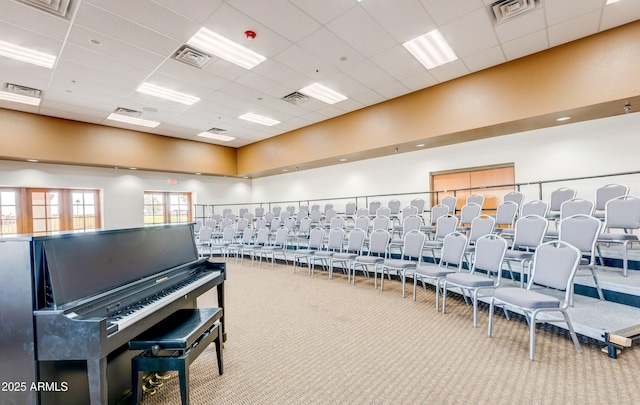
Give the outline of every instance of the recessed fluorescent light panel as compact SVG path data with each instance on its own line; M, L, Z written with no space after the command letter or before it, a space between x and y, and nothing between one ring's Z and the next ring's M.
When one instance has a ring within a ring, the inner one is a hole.
M299 92L308 96L312 97L329 104L333 104L347 99L347 97L319 83L314 83L310 85L303 88Z
M211 139L228 142L229 141L236 139L236 138L231 136L219 134L217 134L205 131L198 134L197 136L205 138Z
M126 123L154 128L161 124L159 122L153 121L121 115L113 113L107 117L107 119L121 122Z
M39 98L22 95L4 91L0 91L0 100L4 100L14 102L26 104L35 106L39 106L41 99Z
M180 103L187 105L192 105L200 100L200 98L182 93L159 86L149 83L144 82L137 90L138 92L149 95Z
M248 121L268 126L272 126L280 123L280 121L266 117L251 113L246 113L238 117L239 118Z
M206 28L201 28L196 34L187 41L187 44L195 47L205 52L209 53L247 69L251 69L267 59L259 54L214 32Z
M620 0L607 0L606 6L607 5L612 4L617 2Z
M0 41L0 55L21 61L45 67L51 69L55 63L56 57L48 54L2 41Z
M428 33L404 43L403 46L428 69L443 65L457 59L457 57L451 48L444 39L438 30L433 30Z

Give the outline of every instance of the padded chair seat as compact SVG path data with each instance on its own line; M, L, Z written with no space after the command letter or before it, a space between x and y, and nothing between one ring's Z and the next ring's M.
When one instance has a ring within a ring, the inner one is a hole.
M318 252L318 250L308 249L299 249L294 252L294 256L298 257L309 256L313 255Z
M315 257L328 258L332 257L335 253L336 252L330 251L317 251L312 255Z
M424 243L424 247L427 248L440 248L443 246L443 242L442 241L426 240Z
M502 230L500 232L500 233L502 236L513 237L515 234L515 229L511 228L497 228ZM497 231L497 229L495 230Z
M374 256L359 256L354 259L355 262L363 264L376 264L383 263L385 259L386 258Z
M383 261L384 265L384 266L393 268L402 269L412 268L416 267L417 263L418 262L408 260L398 259L387 259Z
M532 258L534 254L534 252L508 250L505 254L505 260L511 259L514 260L523 260Z
M634 240L638 240L638 236L634 234L618 233L601 233L598 237L598 241L619 241Z
M589 265L589 259L582 257L584 258L581 258L578 264L580 266L585 266Z
M485 276L481 276L476 274L460 273L453 273L446 276L446 281L457 285L462 286L474 288L486 286L493 286L495 281Z
M555 230L549 230L545 233L545 237L547 238L551 238L555 239L559 238L559 231Z
M437 278L444 277L448 275L456 272L455 270L443 267L436 265L430 266L422 266L416 269L415 274L433 278Z
M392 240L391 238L390 244L395 245L403 245L404 243L404 239L400 238L393 238Z
M333 259L342 260L351 260L355 259L358 255L354 253L336 253L332 255Z
M264 246L260 249L263 251L265 251L269 252L270 251L280 250L284 249L280 246Z
M531 309L544 308L559 308L561 301L558 299L535 291L514 287L509 287L507 288L499 288L495 290L494 297L499 300L518 306Z

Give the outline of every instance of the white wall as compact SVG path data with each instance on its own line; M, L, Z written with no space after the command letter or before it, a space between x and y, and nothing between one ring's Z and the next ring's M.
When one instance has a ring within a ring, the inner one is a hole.
M442 147L415 151L376 159L339 164L330 167L289 173L254 180L252 188L253 201L296 200L349 197L363 195L423 192L429 190L430 173L461 168L514 162L516 182L530 182L640 170L640 112L625 115L597 120L571 124ZM548 199L550 192L562 186L572 186L578 190L578 196L593 200L596 187L611 182L630 184L632 194L640 194L640 175L622 177L565 183L552 183L543 187L543 199ZM539 195L538 186L522 186L526 200L537 199Z
M143 226L143 199L144 191L156 191L189 192L193 193L193 203L212 204L251 201L251 184L249 180L219 177L149 172L139 170L100 168L7 161L0 161L0 186L7 186L59 188L88 188L101 190L103 213L103 229L110 229ZM174 185L168 183L169 178L176 178L179 182Z

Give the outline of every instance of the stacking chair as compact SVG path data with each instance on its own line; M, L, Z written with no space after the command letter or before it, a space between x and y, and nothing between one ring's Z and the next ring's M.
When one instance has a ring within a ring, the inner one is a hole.
M235 234L235 229L230 225L223 229L222 233L222 237L213 241L210 245L210 251L212 256L214 251L219 250L224 260L226 261L228 257L228 246L234 242Z
M545 234L545 239L557 239L559 235L559 224L562 220L571 216L580 214L590 216L592 215L594 208L594 202L580 198L575 198L563 202L560 209L560 216L556 222L556 229L552 230L548 230Z
M247 219L248 223L251 224L253 223L255 215L253 213L249 212L248 212L244 214L243 218Z
M203 226L200 230L198 239L197 240L197 248L200 257L205 257L204 248L208 249L208 256L212 256L211 245L211 238L213 230L207 226Z
M378 265L382 264L387 257L388 251L388 246L391 236L389 232L385 229L374 229L369 237L367 253L368 254L355 257L352 261L352 269L353 275L351 280L354 285L355 283L355 275L359 265L360 266L362 273L368 277L369 273L369 266L374 265L374 275L377 274ZM377 288L377 276L374 286Z
M621 196L608 201L605 207L605 220L603 228L606 231L599 235L596 247L602 264L604 263L600 247L601 244L621 244L623 251L623 274L626 278L628 274L628 249L631 244L638 241L638 235L631 233L634 230L640 229L640 198L632 196ZM625 232L610 232L615 229L621 230Z
M308 216L301 219L297 230L292 237L294 244L294 248L297 249L301 241L307 243L310 236L311 224L311 220Z
M498 234L502 233L504 229L510 229L513 231L514 224L519 209L519 205L512 201L506 201L498 205L496 212L495 219L495 225L496 227L494 233Z
M341 226L330 230L328 237L328 241L325 250L316 251L314 254L309 257L311 261L310 275L313 276L314 273L316 260L320 261L321 265L328 268L330 259L335 253L342 252L345 235L345 230Z
M507 249L507 242L499 236L494 234L489 234L479 238L476 242L476 246L473 263L468 273L464 272L458 272L445 275L442 289L443 301L442 313L446 313L446 303L447 289L450 287L459 287L467 302L465 292L467 292L471 298L473 305L473 326L477 328L478 295L480 290L497 288L500 285L504 256ZM482 275L477 273L478 270L487 274ZM490 278L492 274L496 274L496 279Z
M468 242L467 247L465 250L465 255L466 261L471 269L471 261L470 256L475 252L476 242L480 238L493 233L496 221L492 216L484 214L473 219L468 237Z
M371 219L367 216L359 216L355 219L354 224L354 229L361 229L368 233L369 228L370 220Z
M541 217L546 218L549 210L549 205L547 202L540 200L532 200L522 205L520 212L519 217L523 217L531 215L536 215ZM513 238L515 232L515 228L506 228L501 231L501 236L505 238Z
M470 226L474 218L480 216L482 212L482 206L473 202L471 202L466 204L461 208L459 225L456 230L459 232L466 232L470 231Z
M203 223L202 220L198 219L194 221L194 223L193 230L195 239L197 240L199 236L199 233L202 227L203 227Z
M365 216L369 217L370 216L370 212L368 208L364 207L360 208L356 211L355 216L356 218L361 216Z
M557 220L560 216L560 209L563 202L573 199L576 195L576 190L564 187L556 190L551 193L549 205L549 211L546 218L550 220Z
M417 215L421 216L422 217L424 210L425 204L425 200L421 198L415 198L410 201L411 206L413 206L417 208Z
M378 209L381 208L382 205L380 201L376 200L369 202L368 208L370 213L370 216L375 216L377 212Z
M295 215L295 207L296 206L290 205L285 208L285 209L288 214L290 217L294 217Z
M205 221L204 226L205 226L209 227L212 231L212 232L216 230L218 222L218 221L212 218L207 218Z
M354 221L356 217L356 213L357 207L356 203L352 201L351 201L346 204L344 218L345 216L345 221Z
M450 214L450 210L448 206L442 204L438 204L440 205L433 206L430 213L430 220L426 222L425 220L426 224L420 228L424 232L429 236L436 231L436 225L439 218L445 215Z
M392 222L393 224L396 220L400 225L400 211L401 203L398 199L393 199L388 202L387 206L389 209L389 215L388 215Z
M332 279L334 267L336 263L343 263L343 272L346 272L348 276L348 282L350 282L350 275L351 263L354 259L362 254L364 241L366 236L366 231L359 228L355 228L349 232L347 246L343 251L334 253L330 258L329 271L329 278Z
M257 228L257 232L255 232L255 238L253 244L243 247L243 252L249 253L251 257L251 263L253 267L253 265L256 254L260 252L261 249L267 244L270 232L268 227L262 226L263 227Z
M503 196L503 202L513 202L517 204L519 208L520 207L522 206L524 198L524 194L522 192L516 191L511 191Z
M594 216L599 219L604 220L605 214L605 207L607 202L612 199L619 197L628 195L629 187L625 185L617 184L608 184L597 189L595 195L595 211L593 215Z
M321 224L322 216L322 212L317 209L313 209L309 214L311 221L312 226L316 226Z
M331 223L332 219L336 217L337 216L337 212L334 208L329 208L325 213L323 217L322 222L324 226L330 229L331 229L329 225Z
M391 220L391 209L388 207L380 207L375 213L376 216L385 216L390 218Z
M421 227L423 221L421 216L418 216L418 209L414 206L409 206L402 209L401 214L402 224L393 226L393 232L401 235L403 230L403 225L405 218L412 216L417 216L420 220L420 225Z
M308 243L307 247L303 249L299 249L294 251L293 262L293 271L295 274L296 263L302 259L306 261L309 273L311 273L311 262L310 257L318 251L322 249L324 238L324 230L319 227L314 227L309 233Z
M238 218L244 218L245 214L247 214L249 211L249 209L245 207L241 207L239 210Z
M260 219L258 218L263 218L265 211L264 207L256 207L254 210L255 218Z
M412 272L422 263L422 250L426 237L424 233L415 229L405 234L401 258L397 259L389 258L384 260L380 268L381 276L381 292L384 288L384 278L385 272L391 280L391 272L395 273L397 277L401 278L402 286L402 296L405 297L405 284L407 273ZM374 286L377 288L377 284Z
M438 264L428 263L417 267L414 273L413 299L416 300L417 284L420 280L426 292L426 280L433 280L435 286L436 298L436 310L439 310L440 282L449 274L460 271L462 267L463 259L467 244L467 239L464 234L457 232L452 232L445 237L443 243L441 260ZM450 266L454 266L452 269Z
M581 255L578 249L563 241L552 241L541 244L536 250L531 271L531 275L526 288L510 287L497 288L490 300L489 311L488 336L492 336L493 316L495 307L503 307L506 317L511 309L524 313L530 328L530 360L534 361L535 347L535 329L537 323L548 323L565 322L568 328L575 347L578 352L582 351L571 321L566 311L571 300L573 281ZM531 289L535 286L541 286L565 292L563 300ZM560 311L562 318L551 318L546 316L542 319L538 319L539 315Z
M242 238L244 230L249 226L249 221L245 218L239 218L237 222L236 222L234 239L238 240Z
M272 207L271 211L274 215L274 217L280 217L282 212L282 207L278 206L273 206L275 207Z
M439 218L437 222L436 229L433 239L427 240L424 243L423 249L430 251L435 264L438 260L435 252L441 249L443 244L444 238L449 234L455 231L458 223L458 218L452 215L448 214Z
M576 277L581 276L580 270L585 269L590 271L590 275L593 279L600 299L604 301L604 296L594 269L595 264L595 245L601 229L602 223L600 220L592 216L581 214L577 214L564 219L560 222L559 229L559 240L566 242L577 248L581 252L581 256ZM569 305L573 306L572 300Z
M234 254L236 263L238 262L238 258L240 255L241 263L243 263L244 253L244 247L252 245L255 231L252 227L246 227L242 232L242 236L240 241L229 244L227 248L227 254L229 255Z
M379 229L387 231L389 230L390 220L388 217L381 216L379 217L374 217L371 221L372 226L371 227L371 232L374 232ZM368 237L366 238L365 239L365 246L369 246L369 237Z
M483 207L485 198L484 195L476 194L472 194L466 198L466 204L468 204L473 203L478 205L482 208Z
M514 239L511 248L505 253L505 260L508 266L512 281L514 278L511 262L519 262L521 266L520 284L524 287L524 278L526 269L526 265L530 265L535 250L542 242L548 226L548 222L545 218L535 215L528 215L518 219L516 223Z
M448 212L455 215L457 203L457 197L453 196L446 196L442 198L441 204L447 206L449 211Z
M389 251L395 247L401 249L404 242L404 238L406 234L412 230L420 230L422 223L422 219L416 215L412 215L404 218L400 237L392 238L389 245Z
M287 243L289 235L289 231L286 227L282 226L276 231L274 242L270 244L264 246L259 250L260 256L260 267L261 265L263 255L265 258L270 257L271 259L271 267L274 268L275 256L275 252L281 252L287 265L288 263L286 255Z

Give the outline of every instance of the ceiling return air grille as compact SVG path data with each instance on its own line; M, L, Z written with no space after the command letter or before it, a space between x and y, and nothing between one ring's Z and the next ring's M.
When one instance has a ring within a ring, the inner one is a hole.
M494 22L494 25L497 25L542 7L541 0L502 0L492 3L489 7L489 12Z
M118 115L130 117L135 118L139 117L142 113L142 112L122 107L117 107L114 111L113 113Z
M198 68L203 69L207 65L213 60L212 56L204 52L198 50L187 45L183 45L176 53L173 58L176 60Z
M7 82L5 87L7 92L23 96L31 97L36 98L40 98L41 94L41 90L24 86L8 83Z
M40 9L55 15L63 17L66 17L69 10L69 5L72 0L18 0L23 3Z
M283 100L296 105L299 105L307 101L308 101L309 97L301 93L297 92L294 92L290 94L283 97L282 100Z
M219 128L215 128L215 127L205 131L207 132L217 134L224 134L228 131L227 130Z

